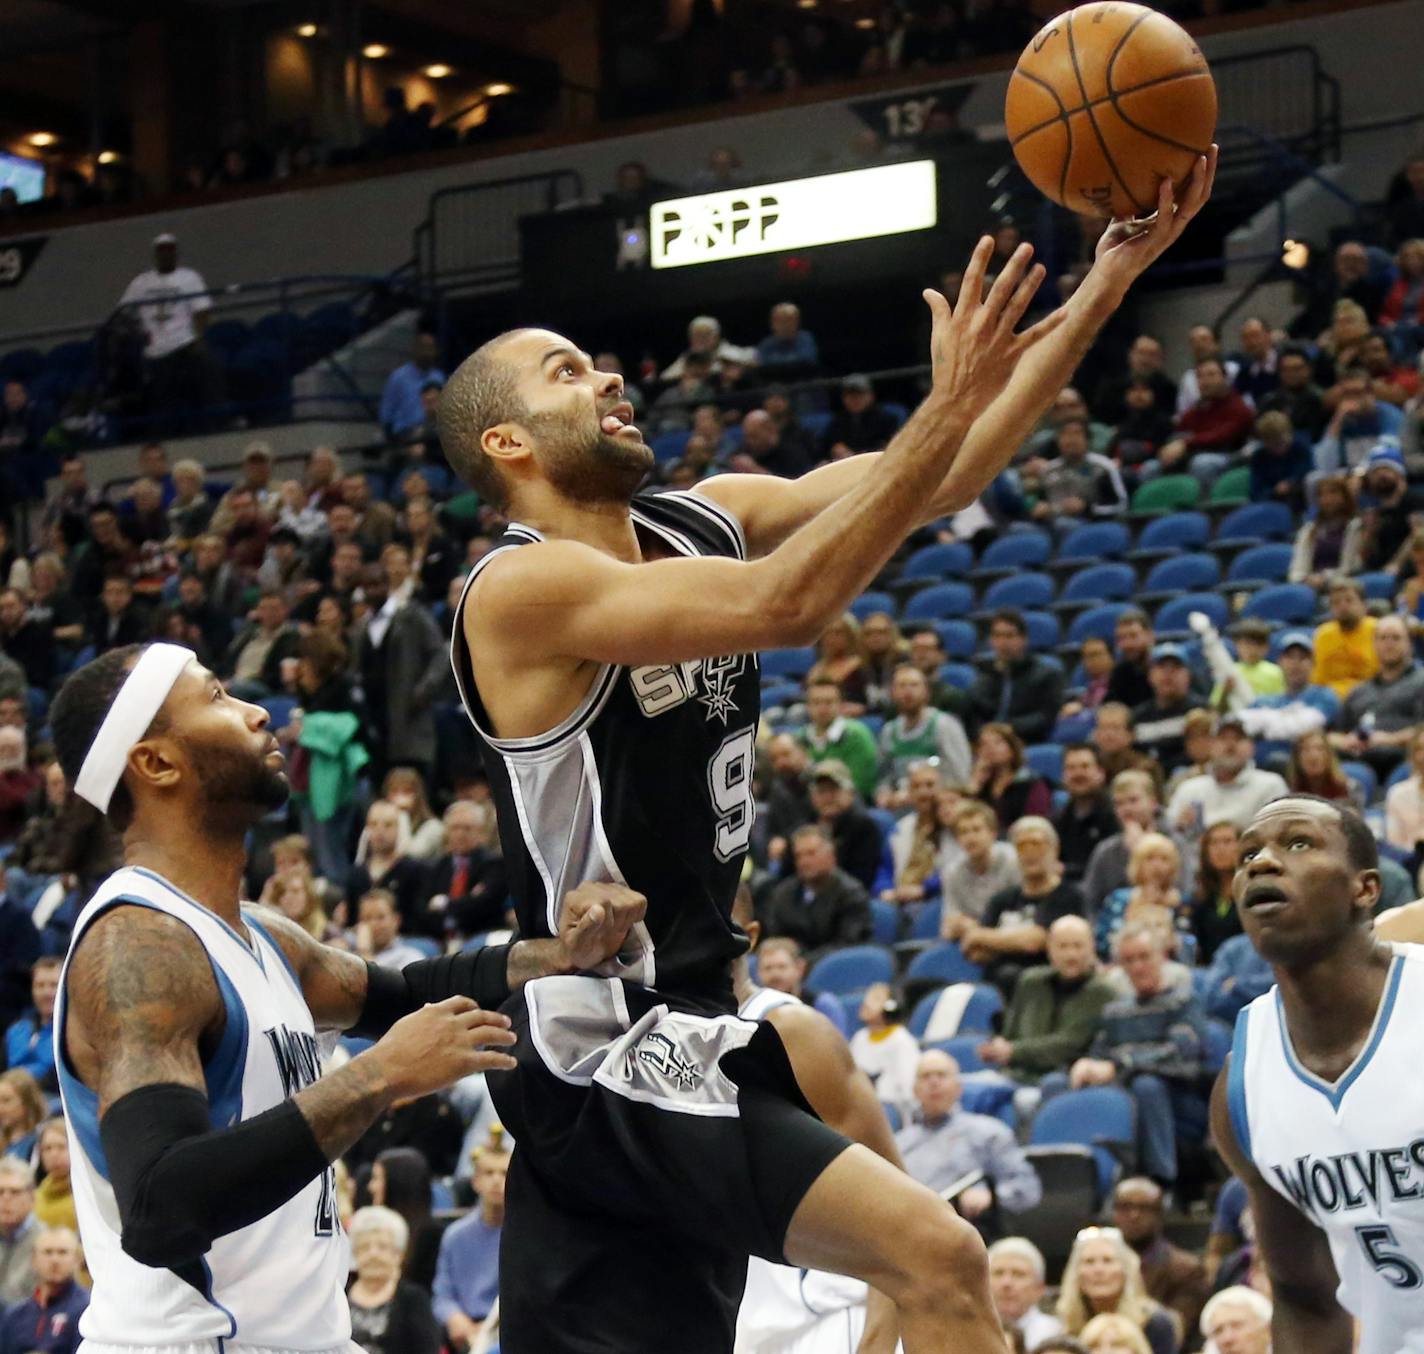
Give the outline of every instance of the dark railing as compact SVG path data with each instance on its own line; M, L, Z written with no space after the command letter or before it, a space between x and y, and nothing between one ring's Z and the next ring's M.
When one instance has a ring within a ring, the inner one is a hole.
M1296 45L1213 60L1211 68L1217 84L1223 169L1232 176L1248 177L1267 154L1265 142L1283 146L1304 160L1320 163L1339 159L1341 131L1339 82L1323 70L1314 47Z

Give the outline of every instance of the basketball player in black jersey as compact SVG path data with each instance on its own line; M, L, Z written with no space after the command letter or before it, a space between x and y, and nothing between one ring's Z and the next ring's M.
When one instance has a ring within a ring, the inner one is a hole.
M934 1196L870 1151L836 1134L811 1112L775 1027L736 1020L727 965L746 945L729 914L752 823L751 772L758 703L757 650L808 643L874 578L911 528L972 503L1035 426L1133 280L1176 239L1209 196L1214 156L1198 165L1179 205L1165 183L1153 221L1109 227L1090 273L1067 305L1023 334L1014 332L1042 276L1022 248L983 297L991 242L980 241L954 308L933 292L932 392L884 452L836 462L791 482L768 476L716 476L687 493L638 493L652 461L615 374L602 373L566 338L540 329L515 330L487 343L460 367L441 397L441 442L463 478L510 517L509 530L471 574L458 608L451 654L463 700L484 745L522 935L552 935L564 891L583 878L624 882L649 900L624 952L593 974L535 980L505 1005L519 1035L515 1070L490 1076L497 1107L516 1140L502 1259L503 1346L510 1354L726 1352L746 1254L862 1277L897 1303L907 1353L1002 1351L978 1237Z

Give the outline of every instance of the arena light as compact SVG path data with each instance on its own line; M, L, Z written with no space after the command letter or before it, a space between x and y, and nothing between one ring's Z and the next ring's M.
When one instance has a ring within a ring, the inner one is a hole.
M508 83L496 82L486 86L483 92L488 97L495 97L507 95L514 92L514 87Z
M805 9L812 9L817 8L818 0L797 0L798 7Z
M29 135L27 140L30 145L36 148L42 149L50 147L56 144L58 138L55 134L45 131L38 131Z
M295 30L298 37L309 39L317 36L319 30L317 24L312 22L306 22L297 26Z
M117 152L110 150L102 150L97 157L97 162L102 165L109 165L117 162L120 158Z
M1310 260L1310 254L1309 245L1305 242L1288 239L1283 242L1282 253L1282 262L1285 267L1298 271L1307 267Z
M869 17L863 17L855 21L855 25L858 29L869 30L876 27L876 20Z
M937 223L936 172L934 161L922 160L660 201L650 210L651 264L654 269L680 267L929 229Z
M389 55L390 50L388 46L380 43L370 43L363 47L362 54L367 60L377 60L382 59Z
M452 68L448 65L441 63L434 63L423 68L423 74L427 77L433 79L444 79L453 73Z

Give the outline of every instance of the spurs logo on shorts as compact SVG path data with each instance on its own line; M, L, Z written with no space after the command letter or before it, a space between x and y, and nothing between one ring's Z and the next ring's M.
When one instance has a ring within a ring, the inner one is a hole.
M658 1030L645 1036L636 1051L636 1057L653 1068L669 1081L681 1089L692 1090L703 1075L701 1070L684 1056L672 1038Z

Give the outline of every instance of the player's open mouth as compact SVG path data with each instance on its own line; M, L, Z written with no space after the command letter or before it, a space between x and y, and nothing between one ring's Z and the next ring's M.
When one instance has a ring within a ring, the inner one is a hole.
M632 422L634 412L631 404L625 401L616 405L601 417L600 424L601 429L605 434L614 435L624 432L631 432L641 437L641 433Z
M1279 886L1268 883L1248 886L1243 896L1242 901L1243 908L1258 918L1274 915L1289 905L1289 898Z

